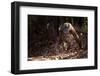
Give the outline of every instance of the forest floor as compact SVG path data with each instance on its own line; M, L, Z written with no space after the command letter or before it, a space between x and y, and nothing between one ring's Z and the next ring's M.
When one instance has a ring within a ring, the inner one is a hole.
M87 57L88 52L87 47L87 34L85 34L79 33L80 39L81 40L81 44L83 48L79 48L79 46L77 42L76 43L75 39L73 39L69 38L70 43L71 44L69 48L69 49L64 50L62 45L60 44L58 43L60 42L55 42L52 44L48 46L47 44L45 47L41 47L41 44L43 44L43 42L38 42L28 50L32 51L30 52L30 56L28 57L28 61L41 61L52 60L56 60L71 59L76 59L87 58L88 56ZM33 49L37 50L41 50L39 51L33 51ZM35 45L39 45L37 46L35 48ZM67 45L66 44L66 48L68 45L70 44ZM47 42L45 41L44 41L45 43Z
M59 60L70 59L74 59L87 58L87 54L86 56L87 52L86 50L80 50L81 52L80 53L76 52L62 53L63 54L60 53L57 55L46 56L42 56L30 57L29 56L28 61L41 61L54 60ZM80 55L81 53L81 57Z

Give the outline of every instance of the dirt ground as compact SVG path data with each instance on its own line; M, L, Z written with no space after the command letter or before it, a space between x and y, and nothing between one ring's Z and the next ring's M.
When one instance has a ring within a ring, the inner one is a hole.
M38 41L33 44L32 43L30 49L29 47L29 52L28 61L39 61L52 60L56 60L71 59L76 59L87 58L88 56L87 57L88 52L87 47L87 33L84 33L80 32L78 33L80 38L81 43L81 47L80 49L79 45L73 37L68 38L69 43L65 43L65 45L66 49L63 49L63 45L58 43L60 42L58 41L54 41L56 42L46 40L44 41Z

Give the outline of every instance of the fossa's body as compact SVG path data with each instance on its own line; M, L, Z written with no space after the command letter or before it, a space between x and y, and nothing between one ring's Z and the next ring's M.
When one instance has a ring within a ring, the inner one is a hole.
M67 22L65 23L59 27L60 35L60 41L63 45L65 51L66 50L68 49L68 45L72 44L71 43L72 38L73 39L76 40L76 41L79 45L80 48L80 42L79 37L76 31L72 25L73 24Z

